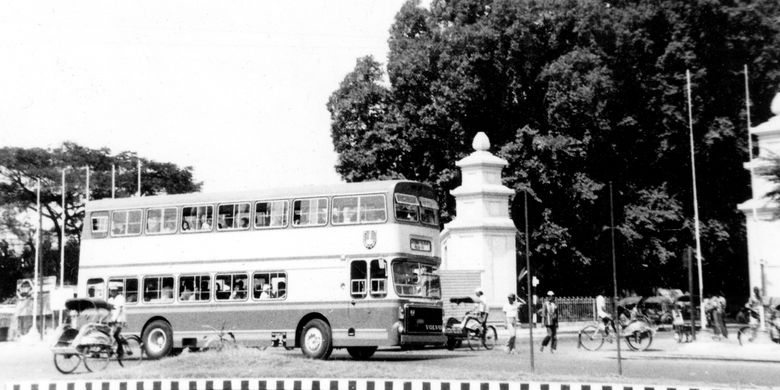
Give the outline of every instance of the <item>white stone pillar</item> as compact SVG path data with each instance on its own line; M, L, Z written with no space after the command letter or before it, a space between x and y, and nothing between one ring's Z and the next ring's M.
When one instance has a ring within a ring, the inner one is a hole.
M750 289L746 293L751 294L754 287L764 288L763 294L765 298L780 297L780 235L780 219L775 217L780 209L780 204L766 197L767 193L773 189L776 185L760 175L754 175L751 179L753 198L737 206L745 214L748 250L748 265L750 284ZM750 129L750 133L757 136L759 149L759 155L744 165L746 169L753 167L754 171L767 164L765 158L771 155L780 155L780 92L772 100L771 111L775 116L763 123Z
M452 296L472 296L475 288L480 287L485 294L485 299L491 309L491 318L495 319L506 299L508 293L516 293L517 279L515 238L516 228L509 215L509 198L515 192L501 183L501 171L509 162L488 152L490 143L486 135L480 131L471 143L475 151L455 164L462 170L462 185L450 192L456 198L456 216L451 222L445 225L441 234L442 250L442 261L441 274L445 301Z

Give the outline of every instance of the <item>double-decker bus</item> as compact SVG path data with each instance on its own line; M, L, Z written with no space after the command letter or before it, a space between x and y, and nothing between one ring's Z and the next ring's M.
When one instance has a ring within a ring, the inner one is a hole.
M242 345L300 347L307 357L327 359L334 348L344 348L356 359L370 358L379 346L409 348L443 344L441 292L437 268L440 264L438 207L433 190L424 184L408 181L381 181L232 193L168 195L91 201L87 205L81 248L78 289L79 296L105 298L109 289L119 289L126 301L127 325L123 332L140 335L149 358L163 357L176 348L201 348L212 327L232 332Z

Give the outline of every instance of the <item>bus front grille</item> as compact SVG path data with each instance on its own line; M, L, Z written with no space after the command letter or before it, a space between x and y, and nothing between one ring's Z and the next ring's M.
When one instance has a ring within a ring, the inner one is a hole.
M442 309L438 307L430 307L408 306L404 315L406 332L410 334L415 333L440 333L443 331L442 320Z

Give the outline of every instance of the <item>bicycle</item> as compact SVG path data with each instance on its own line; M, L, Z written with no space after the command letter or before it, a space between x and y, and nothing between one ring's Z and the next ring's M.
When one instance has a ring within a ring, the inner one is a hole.
M472 317L467 318L463 326L463 331L468 347L472 350L479 350L481 345L487 350L491 350L494 348L497 341L497 332L494 326L490 325L486 325L487 314L484 314L484 320L481 321L476 318Z
M221 351L226 348L233 348L237 347L237 342L233 333L225 330L225 324L223 323L222 327L219 329L209 325L203 325L203 327L211 330L216 334L204 336L202 344L203 344L202 351L212 350Z
M653 329L645 319L637 319L629 322L625 325L621 323L621 328L625 340L630 349L636 351L646 351L652 343L653 339ZM590 351L595 351L601 348L605 341L612 342L615 336L612 334L606 334L606 326L603 332L599 324L588 324L579 331L578 338L578 346Z

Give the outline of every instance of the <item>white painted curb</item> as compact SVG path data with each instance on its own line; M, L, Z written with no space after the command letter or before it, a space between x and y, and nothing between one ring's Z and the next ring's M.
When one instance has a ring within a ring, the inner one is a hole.
M306 378L244 378L240 379L163 379L129 380L86 380L28 381L5 384L5 390L703 390L728 389L721 387L702 387L667 385L625 384L545 382L478 381L458 380L348 379Z

